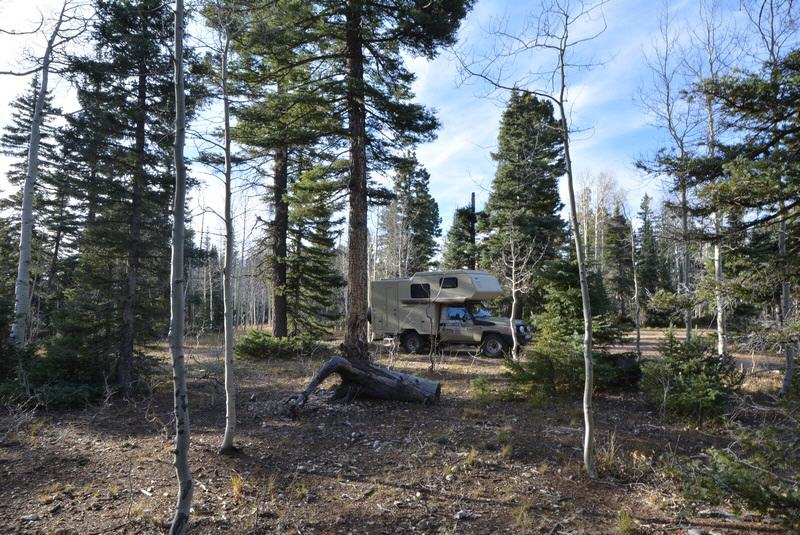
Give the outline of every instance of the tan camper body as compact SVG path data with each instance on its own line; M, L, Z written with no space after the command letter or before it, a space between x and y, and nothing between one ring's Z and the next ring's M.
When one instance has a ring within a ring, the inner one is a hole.
M505 351L509 347L511 338L510 323L507 318L497 318L481 319L474 317L467 311L480 305L481 301L493 299L502 296L502 288L494 276L486 272L467 270L453 270L415 273L411 278L398 278L378 280L371 283L370 315L373 332L377 338L399 338L404 348L409 352L416 352L430 343L443 344L484 345L488 336L490 344L489 352ZM521 339L531 332L524 322L519 322L524 326L519 330ZM456 320L452 317L455 310L463 311L463 316Z
M488 273L477 271L459 270L415 273L411 278L398 278L378 280L371 283L371 301L372 327L377 337L387 337L396 336L409 329L413 329L423 335L432 335L438 332L440 309L438 305L474 302L491 299L502 296L502 290L496 278Z

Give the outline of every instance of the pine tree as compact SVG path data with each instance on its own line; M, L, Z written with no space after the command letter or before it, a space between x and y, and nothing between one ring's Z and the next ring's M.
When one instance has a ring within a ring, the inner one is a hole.
M252 157L272 159L272 182L267 195L273 214L268 226L269 253L266 261L271 279L273 307L272 333L276 336L286 336L288 331L288 304L285 289L287 282L287 244L289 220L288 194L293 157L306 153L324 137L337 133L342 134L341 122L334 118L330 97L325 87L328 83L314 78L312 65L318 52L312 36L321 31L312 12L313 3L293 0L270 3L255 3L244 0L230 3L237 10L243 35L234 45L239 58L231 73L247 103L233 108L239 123L234 130L234 139L245 146Z
M606 282L605 286L614 302L617 313L622 316L626 315L628 311L628 305L633 293L633 268L630 247L630 237L632 229L628 220L622 213L620 205L618 203L609 221L606 235L605 252L605 263L606 269L603 274Z
M70 302L61 316L61 336L70 339L71 344L57 344L58 350L79 353L117 354L117 383L123 393L129 391L133 380L134 343L163 333L168 311L168 270L170 217L174 170L172 147L174 132L174 94L171 53L167 45L172 41L173 15L168 5L150 0L120 3L106 0L95 0L96 18L91 32L95 51L91 56L73 58L72 65L79 100L87 106L69 126L67 153L80 185L88 185L86 192L77 192L74 197L81 197L86 223L82 233L75 288L70 292ZM190 91L189 110L193 108L203 91Z
M655 232L656 225L655 216L651 206L651 199L646 193L641 201L640 210L638 214L641 224L637 234L638 260L638 268L639 284L642 291L651 294L662 288L670 289L667 271L662 254L662 249L659 245Z
M475 239L475 230L477 222L477 215L472 204L468 206L456 208L451 226L446 236L442 263L442 267L446 269L475 269L477 265L477 258L478 254Z
M553 114L553 105L530 94L513 91L502 118L498 139L498 151L491 156L498 164L489 199L484 209L479 228L485 237L481 243L482 265L498 271L506 269L496 262L502 255L512 229L541 252L543 262L555 258L566 238L564 221L559 217L562 206L558 189L559 179L564 173L563 149L560 130ZM518 314L527 308L531 292L519 296ZM506 273L498 273L504 280Z
M369 170L384 167L391 161L397 148L430 139L437 123L432 113L412 101L411 83L415 77L405 68L401 52L433 58L441 46L454 43L459 25L472 5L472 0L451 0L423 3L405 0L390 4L369 0L327 0L318 2L325 12L330 13L329 26L341 29L332 44L343 75L342 82L336 90L344 99L347 122L350 166L348 182L349 204L348 226L347 309L349 314L345 339L349 359L362 359L366 351L367 317L367 192Z
M387 276L406 277L416 272L428 270L437 250L437 239L441 234L441 222L438 205L429 192L430 175L423 167L419 165L414 154L410 154L400 161L395 174L393 192L394 198L382 214L381 225L384 229L384 260Z
M737 133L733 145L723 148L721 157L725 174L713 183L704 184L701 193L704 200L719 211L742 214L728 222L729 233L766 229L778 222L776 245L764 259L770 270L781 274L780 291L780 322L784 326L786 367L781 393L786 393L792 388L794 360L799 345L789 332L796 321L793 303L793 288L800 280L800 272L794 259L798 246L797 214L800 206L800 155L796 104L800 95L800 50L795 49L784 55L780 55L773 41L769 59L759 69L752 72L741 71L708 83L705 90L720 103L728 125Z
M563 207L558 192L559 179L563 173L564 165L558 125L554 117L552 104L527 93L521 94L515 91L511 95L502 119L498 139L498 151L491 156L498 164L489 199L483 211L482 228L484 232L493 231L482 243L481 251L486 259L496 258L502 247L502 234L511 226L528 238L536 241L539 247L547 247L546 259L553 258L564 242L565 225L559 214Z
M333 215L341 209L340 203L332 202L339 185L326 177L327 167L321 165L303 173L298 181L292 186L289 198L289 220L286 293L288 304L289 334L318 336L330 334L331 323L340 317L341 311L337 305L337 291L344 286L345 281L336 267L336 242L338 235L336 228L343 222Z
M27 339L45 332L49 327L50 317L54 309L58 308L59 296L63 286L63 277L61 272L64 262L62 257L69 234L74 236L75 230L72 224L72 215L64 189L65 183L64 176L59 173L59 152L54 121L62 112L52 104L53 97L49 94L45 99L42 124L40 128L39 159L33 206L34 220L32 246L32 263L30 267L31 289ZM6 177L12 186L22 188L27 172L32 117L38 95L38 78L34 77L28 90L11 103L12 113L11 121L0 138L0 153L12 160ZM22 202L21 190L0 201L0 209L13 213L18 221ZM15 244L19 244L19 228L13 233ZM8 273L9 280L15 281L16 271ZM16 262L19 257L19 251L15 250L12 255Z

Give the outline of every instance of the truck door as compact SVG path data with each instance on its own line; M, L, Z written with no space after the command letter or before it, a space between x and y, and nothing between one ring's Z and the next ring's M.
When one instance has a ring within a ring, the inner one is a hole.
M452 305L447 306L442 306L440 335L443 342L460 343L473 342L473 323L470 315L467 311L464 306Z

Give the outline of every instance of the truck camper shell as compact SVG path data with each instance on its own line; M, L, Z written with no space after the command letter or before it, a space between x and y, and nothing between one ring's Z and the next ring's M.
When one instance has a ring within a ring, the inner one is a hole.
M419 272L408 278L396 278L379 280L371 282L371 310L373 330L383 336L399 334L411 328L422 335L436 334L438 330L440 308L436 305L447 304L461 304L491 299L502 296L502 288L495 277L485 272L468 270L451 270L447 271Z

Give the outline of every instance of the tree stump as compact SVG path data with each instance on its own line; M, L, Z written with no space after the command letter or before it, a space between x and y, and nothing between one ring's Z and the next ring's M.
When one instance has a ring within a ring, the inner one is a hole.
M344 353L352 356L348 359L343 356L335 356L328 360L312 380L304 391L290 397L287 401L290 413L295 416L305 404L309 397L326 378L335 373L341 377L341 383L334 392L333 399L353 399L357 397L395 401L416 402L430 405L439 399L441 391L441 383L379 366L369 363L365 347L345 349Z

